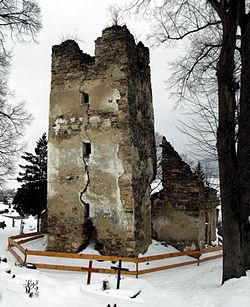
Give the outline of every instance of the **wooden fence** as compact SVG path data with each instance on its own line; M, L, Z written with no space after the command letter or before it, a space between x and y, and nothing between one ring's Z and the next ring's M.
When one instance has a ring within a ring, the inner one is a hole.
M25 266L29 263L33 263L38 268L44 269L63 270L86 272L106 273L111 274L117 274L117 270L98 267L90 267L90 262L95 261L109 261L113 263L120 260L124 263L134 263L134 269L124 270L122 274L127 275L133 275L137 277L142 274L150 273L163 270L189 265L194 264L198 265L203 262L223 257L221 253L211 256L203 257L204 254L218 252L222 250L222 246L212 247L201 249L183 251L144 257L137 257L135 258L131 257L109 256L89 254L81 254L60 252L44 251L40 251L25 249L21 244L44 237L44 233L38 232L13 236L8 238L8 250L22 266ZM47 257L54 257L75 260L82 260L87 261L88 266L61 265L59 264L49 264L29 261L30 256ZM183 256L192 256L194 260L186 261L178 261L178 263L162 265L146 269L140 269L139 266L142 262L148 264L152 262L162 260L179 257ZM98 263L94 264L98 266Z

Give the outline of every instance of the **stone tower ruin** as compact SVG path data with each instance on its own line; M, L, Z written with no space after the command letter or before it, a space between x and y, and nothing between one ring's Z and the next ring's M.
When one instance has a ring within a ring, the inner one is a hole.
M150 184L153 180L155 169L155 150L154 127L149 60L149 50L140 42L136 44L133 37L125 26L114 26L104 30L102 34L96 41L94 58L82 52L76 42L72 40L65 41L61 45L53 46L52 55L52 72L49 123L48 191L48 250L77 252L87 244L90 236L94 235L102 253L111 255L134 256L146 250L151 241L151 225Z

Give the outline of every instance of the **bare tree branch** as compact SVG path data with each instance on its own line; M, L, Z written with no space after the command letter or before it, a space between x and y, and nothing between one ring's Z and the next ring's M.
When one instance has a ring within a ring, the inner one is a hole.
M41 21L40 8L35 0L1 0L0 3L0 179L3 181L4 176L11 174L14 170L14 163L20 153L24 148L24 143L22 142L22 138L25 128L31 123L31 116L25 108L24 102L20 102L15 105L11 105L8 100L12 94L8 88L7 77L9 71L11 58L11 52L6 47L10 40L11 39L20 42L27 42L31 40L35 41L36 35L41 28Z

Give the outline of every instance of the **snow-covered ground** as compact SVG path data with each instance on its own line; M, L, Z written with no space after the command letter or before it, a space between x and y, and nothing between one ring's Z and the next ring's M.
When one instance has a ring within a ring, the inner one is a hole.
M234 307L245 307L250 305L250 275L239 279L230 280L220 287L222 263L221 259L215 260L200 264L200 266L192 265L149 274L141 275L138 279L131 277L123 276L120 289L116 290L116 276L103 274L92 274L91 285L86 285L86 273L77 273L57 271L25 269L14 265L15 261L11 254L6 251L8 236L19 234L20 220L16 220L15 227L12 227L12 219L0 215L0 221L5 220L7 225L4 230L0 229L0 255L2 259L6 256L8 263L0 262L0 307L24 307L29 306L52 307L107 307L109 303L111 307L116 303L117 307L128 307L132 306L145 307ZM38 287L39 295L31 298L25 292L24 284L27 280L38 281ZM172 252L173 248L165 247L154 241L147 254L161 253L167 250ZM25 232L33 231L37 222L33 219L27 219L25 223ZM103 280L109 281L110 289L102 291ZM29 243L29 249L37 248L39 242ZM0 205L0 211L7 206ZM10 268L11 273L5 273ZM40 245L44 244L41 238ZM136 298L130 298L137 294Z

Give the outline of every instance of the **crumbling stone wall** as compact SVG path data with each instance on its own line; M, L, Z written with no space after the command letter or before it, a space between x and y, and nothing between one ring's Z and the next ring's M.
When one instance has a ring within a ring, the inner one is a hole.
M205 225L205 242L206 244L210 244L211 242L216 240L217 217L217 211L216 207L219 205L219 201L216 190L212 188L206 188L205 191L206 195L205 200L205 220L206 224Z
M116 255L135 255L146 250L151 241L151 215L149 186L154 176L155 168L154 126L149 63L149 50L141 43L136 45L133 37L125 26L114 26L104 30L101 37L96 40L95 58L83 53L75 41L69 40L58 46L54 46L52 52L52 71L49 128L48 189L48 250L77 251L87 244L90 234L90 229L95 229L97 240L102 253Z
M163 138L162 147L162 180L163 190L152 196L152 221L153 237L159 240L168 242L181 249L188 247L196 248L201 247L215 239L216 229L216 208L218 201L215 190L204 186L203 182L200 181L197 175L190 168L188 164L183 161L179 155L165 138Z

